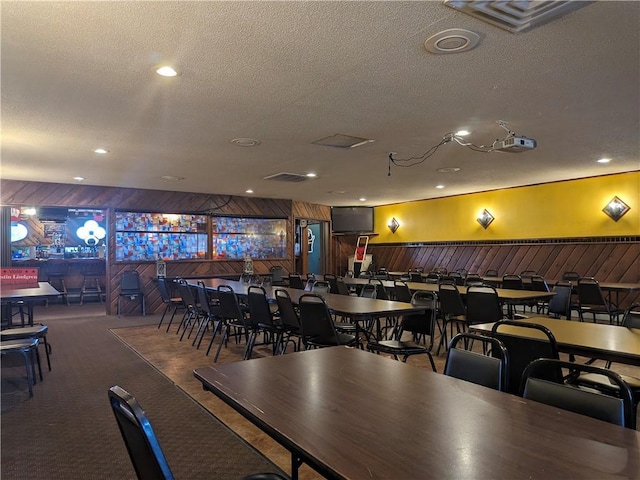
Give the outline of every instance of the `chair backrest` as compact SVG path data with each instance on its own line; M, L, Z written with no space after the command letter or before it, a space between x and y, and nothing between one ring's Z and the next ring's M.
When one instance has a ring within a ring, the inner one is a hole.
M601 306L608 307L609 306L605 299L599 284L593 277L583 277L577 280L578 300L580 305Z
M371 279L371 283L375 285L376 289L376 298L378 299L385 300L389 300L389 296L388 295L385 287L381 279Z
M300 315L300 323L302 336L302 340L305 345L311 340L329 345L339 345L338 337L333 319L323 297L316 294L304 294L299 299L298 304Z
M531 290L535 291L548 292L550 291L549 287L546 281L542 276L538 275L533 275L530 277L531 281Z
M628 307L624 314L621 326L628 328L635 328L640 329L640 302L635 302Z
M272 327L274 326L273 315L270 308L269 302L267 298L265 289L262 287L253 285L248 288L247 301L249 311L249 315L248 319L253 327L256 328L263 326Z
M347 270L344 275L345 278L354 278L355 275L353 270Z
M281 321L283 325L289 329L291 329L295 332L299 332L300 328L300 322L297 311L296 311L290 296L286 290L282 289L275 289L275 296Z
M523 284L522 279L520 275L512 274L505 274L502 278L502 288L507 289L514 289L523 290Z
M590 365L551 359L539 359L532 362L523 372L522 385L522 397L585 415L628 428L635 429L636 423L633 404L633 396L629 387L618 374L610 370ZM583 390L560 381L548 381L549 371L555 371L562 368L568 369L570 373L567 378L582 373L602 375L613 385L618 387L617 396L612 396L590 390Z
M303 290L305 287L305 285L300 274L290 274L289 277L289 287L291 288Z
M443 274L439 272L435 271L430 271L424 279L424 283L429 283L436 284L440 282L440 279Z
M492 323L498 321L503 318L503 312L496 289L494 287L483 285L474 285L467 287L466 300L467 309L466 310L467 320L470 325L482 323Z
M422 271L414 270L409 270L409 281L414 282L423 282Z
M214 313L211 308L211 300L208 292L204 284L199 280L196 288L197 294L197 299L198 305L201 311L205 314L210 316Z
M548 302L548 313L557 317L559 316L563 316L570 318L572 287L570 282L563 283L563 281L559 281L553 288L555 295L550 298Z
M447 275L448 271L445 267L436 267L432 269L432 271L442 275Z
M519 394L522 375L528 364L539 358L545 358L558 359L559 357L556 339L550 330L541 325L523 321L501 320L492 327L492 336L499 339L505 346L509 355L509 371L506 391L515 394ZM563 377L560 369L550 371L546 380L557 381ZM517 327L517 332L504 333L504 326Z
M360 292L359 296L362 297L374 299L377 298L377 290L375 285L370 283L363 285L363 286Z
M495 338L469 333L460 333L451 340L448 351L444 370L444 374L501 391L505 391L508 377L508 353L501 341ZM482 352L488 352L488 355L474 352L465 348L459 348L458 345L461 341L467 348L476 341L482 344Z
M247 327L251 326L248 322L241 307L236 294L232 287L228 285L219 285L217 289L218 299L220 303L220 315L226 320L237 320Z
M411 301L412 295L410 290L406 283L401 281L394 281L394 290L395 300L401 302L410 303Z
M463 275L463 274L457 271L455 272L450 272L448 275L449 278L453 278L455 284L459 286L463 286L465 283L466 274Z
M530 278L534 276L539 276L537 271L531 270L525 270L520 273L520 277L523 278Z
M330 283L326 281L322 281L314 280L312 284L311 290L313 293L322 294L326 294L331 292L331 288Z
M119 386L112 386L108 392L109 401L120 431L136 473L139 480L170 480L174 477L150 423L145 413L135 398Z
M498 277L499 275L497 270L493 269L488 269L487 271L486 269L484 276L491 277Z
M128 294L141 293L141 286L139 274L137 271L133 270L123 271L120 278L120 293L124 294Z
M466 308L461 295L456 285L447 283L441 283L439 286L438 297L440 304L440 311L445 317L454 317L466 315Z
M269 269L270 274L271 272L271 277L272 283L282 283L284 279L284 270L282 266L277 265L275 266L271 266Z
M470 286L479 286L484 284L484 280L478 275L477 275L470 274L466 276L465 281L465 285Z
M410 332L419 335L425 335L429 340L428 345L432 346L436 322L437 302L437 296L434 292L416 291L412 296L410 303L415 306L425 307L424 313L420 313L403 315L398 333L397 338L401 338L403 332Z
M162 302L166 304L171 303L171 296L169 292L169 290L166 283L166 278L162 277L158 277L157 279L157 283L158 289L161 295Z
M184 305L185 309L192 311L196 309L197 304L191 286L183 279L178 279L177 281L178 289Z
M328 282L330 289L328 290L332 293L338 293L337 276L333 274L324 274L324 281Z
M350 294L349 289L345 282L343 277L337 277L336 280L336 289L338 289L332 293L337 293L341 295L348 295Z
M576 281L582 277L576 272L572 271L565 271L562 276L562 280Z

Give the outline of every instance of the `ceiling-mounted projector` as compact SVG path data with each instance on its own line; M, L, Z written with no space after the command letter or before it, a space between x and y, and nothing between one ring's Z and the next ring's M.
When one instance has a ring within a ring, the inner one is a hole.
M536 140L525 137L519 136L511 136L502 140L496 141L491 150L498 151L518 153L528 150L536 149L537 144Z

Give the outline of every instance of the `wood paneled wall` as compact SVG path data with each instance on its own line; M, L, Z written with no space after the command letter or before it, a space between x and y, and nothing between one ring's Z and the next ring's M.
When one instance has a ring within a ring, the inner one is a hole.
M294 209L292 200L242 197L224 195L132 189L124 188L14 181L3 179L0 183L0 200L3 205L76 207L106 208L110 232L114 232L114 210L119 209L142 211L188 213L206 213L214 215L262 216L287 219L287 259L275 261L254 261L254 272L267 273L272 265L281 265L286 271L293 271L293 227ZM156 267L154 262L115 263L113 255L114 249L114 236L110 234L107 265L107 313L115 313L118 298L120 273L125 270L134 269L139 272L147 298L147 311L152 312L162 307L161 299L154 282ZM193 261L167 262L167 275L174 276L240 275L243 268L243 261ZM328 207L296 201L295 215L301 218L329 218ZM137 309L137 302L125 302L123 312L127 313Z
M508 273L520 273L526 270L533 270L550 280L560 279L564 271L575 271L581 275L594 277L600 281L631 283L640 283L640 241L620 241L569 243L561 241L557 243L531 244L510 243L481 245L470 244L419 246L393 245L369 245L368 253L372 253L376 270L383 267L390 271L406 271L410 268L422 267L426 272L440 266L450 271L464 269L469 272L482 274L489 269L496 269L500 275ZM619 296L624 306L640 298L640 293ZM348 251L344 246L341 254L353 255L353 246L349 245Z

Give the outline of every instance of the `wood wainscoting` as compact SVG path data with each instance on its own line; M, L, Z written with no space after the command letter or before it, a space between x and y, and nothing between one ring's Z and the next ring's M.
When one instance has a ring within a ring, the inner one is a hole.
M376 269L385 268L389 271L405 271L413 267L422 267L426 272L440 266L452 272L462 268L468 272L483 274L490 269L498 270L499 275L533 270L549 280L560 279L564 271L574 271L583 276L593 277L600 281L631 283L640 283L640 237L611 238L555 239L487 243L473 242L452 242L414 245L398 244L369 244L368 253L372 254ZM353 255L354 243L343 237L339 242L335 240L338 273L344 274L347 256ZM631 302L640 300L640 293L620 294L621 306L628 306Z

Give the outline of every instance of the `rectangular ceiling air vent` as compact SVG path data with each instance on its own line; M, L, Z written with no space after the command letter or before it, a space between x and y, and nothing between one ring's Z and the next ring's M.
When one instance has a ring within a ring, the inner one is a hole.
M271 180L294 183L306 181L310 178L306 175L292 173L282 172L278 173L264 177L265 180Z
M573 1L551 0L546 1L532 0L443 0L445 5L480 19L488 23L515 33L520 32L590 3L583 1Z
M375 141L365 138L352 136L340 134L336 134L312 142L312 144L346 149L356 147Z

